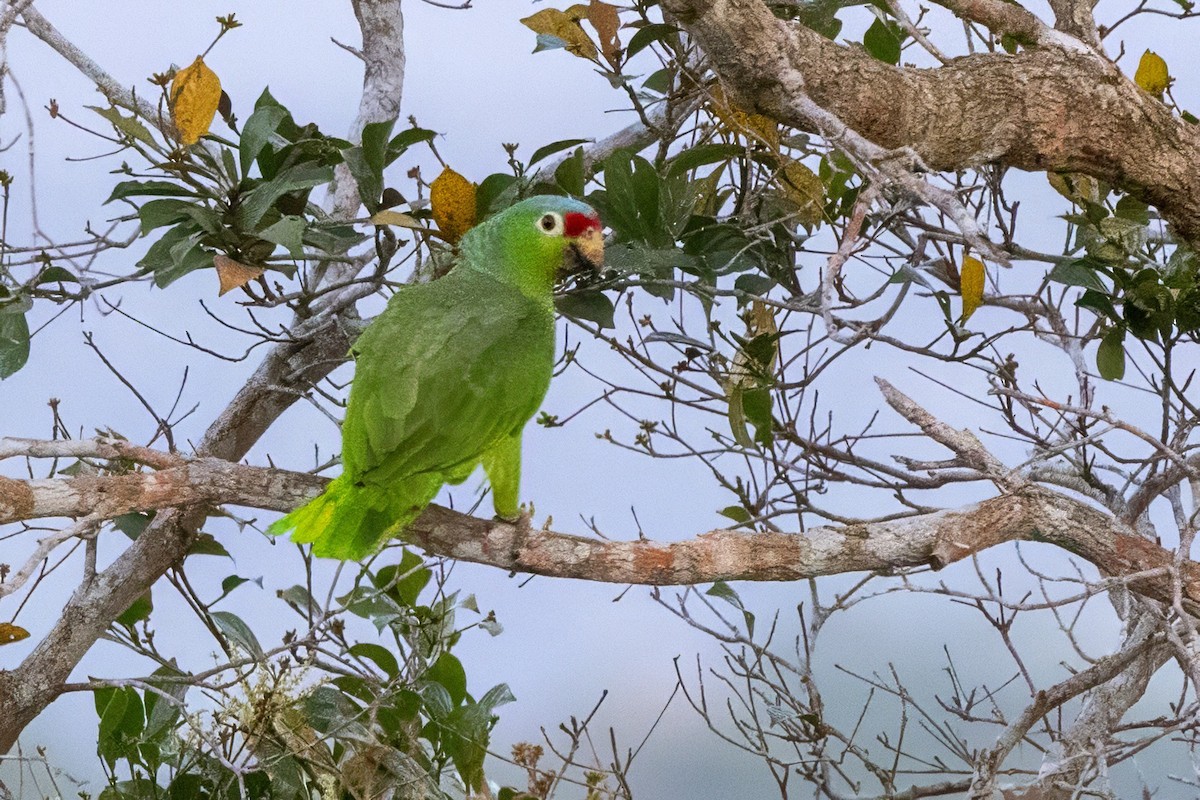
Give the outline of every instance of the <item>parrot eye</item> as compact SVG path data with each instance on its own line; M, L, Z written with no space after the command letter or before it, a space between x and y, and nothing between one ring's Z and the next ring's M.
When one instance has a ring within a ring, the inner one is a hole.
M562 233L564 225L561 215L554 213L545 213L538 221L537 225L542 232L547 235L557 235Z

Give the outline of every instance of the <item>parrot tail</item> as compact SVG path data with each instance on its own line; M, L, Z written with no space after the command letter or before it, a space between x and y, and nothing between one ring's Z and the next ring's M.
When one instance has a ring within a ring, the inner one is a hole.
M424 510L441 486L441 481L429 475L421 475L384 487L351 483L343 477L336 478L322 494L273 523L267 533L275 537L294 530L291 540L298 543L313 543L313 555L344 560L360 560L374 553L388 539L398 534Z

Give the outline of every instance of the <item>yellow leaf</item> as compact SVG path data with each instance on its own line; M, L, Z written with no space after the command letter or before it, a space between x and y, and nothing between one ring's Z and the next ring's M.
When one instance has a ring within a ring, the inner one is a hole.
M618 36L619 18L617 7L601 0L592 0L587 7L587 19L598 34L600 50L609 64L615 68L620 64L621 47Z
M575 55L598 63L597 48L580 25L579 20L587 16L587 6L581 4L570 7L567 11L551 8L547 8L519 21L539 35L552 36L565 42L567 51Z
M962 299L962 310L961 321L965 322L981 304L984 290L985 268L983 262L971 256L965 256L960 271L960 288Z
M265 271L260 267L250 266L237 261L223 254L216 254L213 259L214 265L218 275L220 284L219 297L234 289L239 288L262 275Z
M801 223L814 226L822 221L824 213L825 187L819 177L810 169L799 161L789 161L781 168L777 179L780 186L791 201L796 205L798 217Z
M28 638L31 634L25 629L12 623L0 623L0 645L10 644Z
M172 115L184 145L193 145L208 131L220 103L221 87L219 78L198 56L192 65L177 72L171 84L170 97Z
M412 216L389 209L385 209L378 212L369 218L370 223L376 225L388 225L419 230L425 230L424 226Z
M445 167L442 172L430 185L430 200L432 216L447 242L456 243L476 222L476 186L451 168Z
M735 134L753 139L767 145L772 150L779 150L780 136L778 126L775 121L763 115L744 111L728 98L722 87L716 85L711 92L712 100L711 111L724 127Z
M1080 173L1066 173L1052 172L1047 174L1048 181L1055 190L1067 199L1078 205L1082 205L1085 201L1093 203L1100 202L1099 184L1094 178Z
M1171 83L1166 62L1159 56L1151 50L1146 50L1140 60L1134 76L1135 83L1150 94L1160 97Z

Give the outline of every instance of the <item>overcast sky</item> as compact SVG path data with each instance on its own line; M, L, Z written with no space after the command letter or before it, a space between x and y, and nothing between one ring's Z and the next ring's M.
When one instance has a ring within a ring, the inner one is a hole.
M675 656L693 672L696 656L715 666L720 654L712 642L671 619L638 587L621 596L623 588L540 578L527 582L481 566L459 565L452 582L496 611L506 630L500 637L468 636L458 650L477 694L499 681L509 682L519 702L503 709L493 743L501 752L568 717L586 715L605 689L611 693L596 720L600 743L607 744L607 725L616 725L622 747L637 747L672 691ZM444 134L436 144L447 163L474 180L504 168L503 142L520 142L524 153L556 139L604 135L632 122L618 95L585 63L562 52L531 54L534 36L517 21L538 7L521 2L486 2L469 11L448 11L410 0L406 7L407 76L402 114ZM329 40L359 43L349 4L327 2L165 4L151 1L83 4L69 0L42 0L37 6L59 29L122 82L150 94L145 78L173 63L186 66L212 39L215 15L235 11L245 26L228 35L208 57L243 120L265 86L302 121L315 121L327 134L344 135L356 111L361 72L357 61ZM80 316L75 309L36 336L30 366L0 386L0 435L47 437L51 428L47 399L59 398L67 425L85 435L108 426L139 442L148 439L154 427L143 410L81 341L85 330L155 405L170 406L186 365L190 372L181 407L199 407L179 428L179 437L195 439L254 367L255 358L233 365L172 344L124 318L89 305ZM606 534L624 539L636 535L631 506L650 539L683 539L722 524L715 511L732 501L697 464L656 462L599 444L592 434L617 423L599 408L565 429L528 428L523 493L560 530L585 533L581 516L593 517ZM846 693L826 698L835 717L855 714L865 692L861 684L835 676L838 663L869 674L890 664L922 686L940 685L943 642L968 665L1006 679L1002 643L980 630L976 613L935 598L892 595L849 611L827 632L820 670ZM104 206L119 160L67 161L104 152L103 144L47 116L42 107L53 97L67 117L91 122L86 106L102 101L84 78L21 30L9 42L10 62L36 117L38 203L42 226L58 239L78 239L85 218L98 223L114 210ZM715 740L678 697L631 771L638 791L655 798L772 796L766 768ZM260 630L278 629L274 591L298 580L298 563L254 534L241 534L227 521L213 520L204 528L228 542L237 564L215 559L196 564L198 578L215 586L229 572L263 579L263 589L242 586L230 606ZM196 332L207 346L238 352L246 342L208 321L198 300L227 313L234 294L217 301L214 273L202 270L164 292L139 285L124 294L123 310L171 333ZM90 695L63 699L26 731L25 745L48 744L50 758L81 777L96 777L94 718ZM337 430L312 408L298 404L249 455L250 462L308 468L316 441L325 453L337 451ZM864 419L876 404L869 376L886 374L919 399L938 395L895 361L848 360L829 385L850 415L865 395ZM17 663L55 620L58 596L71 588L74 572L55 578L20 619L33 638L0 650L0 669ZM783 608L782 641L795 634L794 606L808 597L808 586L738 587L763 618ZM9 223L15 243L27 240L29 217L25 139L0 156L0 165L19 176ZM543 408L564 415L596 395L596 386L574 370L555 383ZM146 669L114 645L100 643L80 668L77 676L138 674ZM0 119L0 143L26 133L15 97L10 91L8 115ZM182 604L164 588L156 591L156 621L186 617ZM175 644L193 669L205 666L212 642ZM1062 675L1057 647L1032 666L1044 681ZM1097 613L1096 646L1115 643L1111 614ZM116 272L129 268L140 251L105 256ZM476 488L473 480L454 494L460 507ZM102 557L113 558L122 543L102 544ZM1052 561L1062 556L1034 546L1026 550ZM1032 621L1026 636L1052 634ZM830 594L851 578L822 584ZM412 162L398 164L397 181ZM0 620L13 612L0 604Z

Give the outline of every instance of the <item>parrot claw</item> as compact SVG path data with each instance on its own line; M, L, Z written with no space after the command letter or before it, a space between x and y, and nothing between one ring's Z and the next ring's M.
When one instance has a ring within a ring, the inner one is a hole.
M527 507L523 503L517 514L512 516L507 516L497 515L496 519L513 525L526 532L532 529L532 508Z

